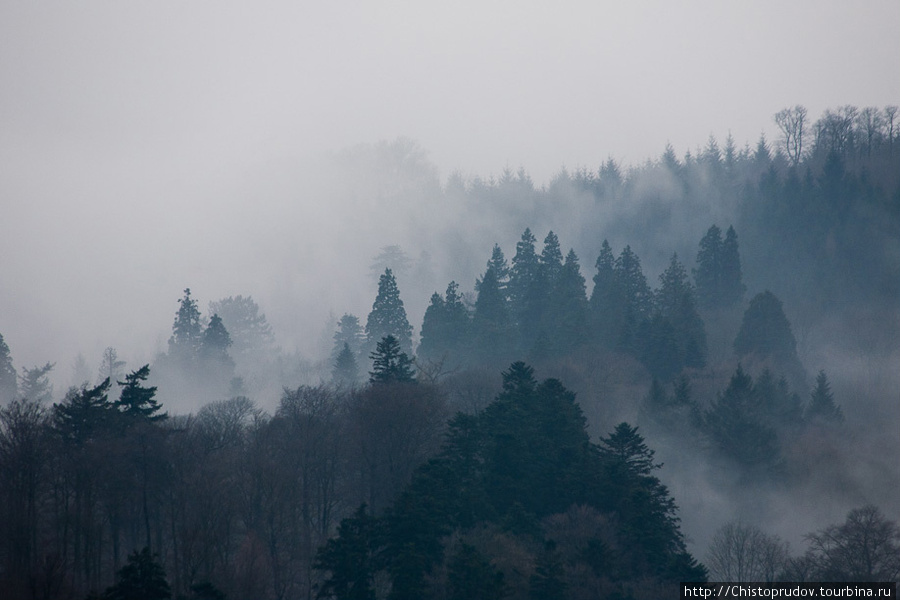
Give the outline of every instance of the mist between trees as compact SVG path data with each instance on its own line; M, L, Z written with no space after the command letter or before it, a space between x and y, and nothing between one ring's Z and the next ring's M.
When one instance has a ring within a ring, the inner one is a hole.
M524 170L488 180L453 175L442 188L417 148L405 141L359 150L388 162L373 185L379 202L449 204L473 222L423 226L431 245L414 260L398 245L384 245L359 283L373 303L364 315L337 308L322 355L311 359L279 348L275 329L252 296L231 296L210 302L205 315L189 287L176 302L167 348L146 365L130 365L110 346L95 373L83 357L74 364L74 385L61 395L50 385L57 363L14 367L15 350L0 337L0 585L9 598L313 598L656 598L676 595L678 580L896 580L898 576L897 372L900 199L900 159L894 109L832 109L810 126L802 106L775 115L783 139L738 148L730 138L677 157L670 146L659 159L625 172L610 159L595 172L562 170L546 187L536 189ZM504 233L485 245L495 223L522 232L513 244ZM870 560L858 562L860 543Z

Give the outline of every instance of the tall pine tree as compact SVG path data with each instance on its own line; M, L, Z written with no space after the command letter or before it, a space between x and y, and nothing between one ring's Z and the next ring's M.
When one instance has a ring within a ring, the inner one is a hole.
M404 352L411 353L412 347L412 328L409 322L393 272L389 268L380 276L377 295L370 313L369 313L365 329L369 346L373 347L383 338L389 335L395 338Z

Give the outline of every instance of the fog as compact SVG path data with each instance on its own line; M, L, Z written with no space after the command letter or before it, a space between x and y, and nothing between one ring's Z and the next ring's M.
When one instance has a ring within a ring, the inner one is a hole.
M680 154L704 144L708 134L752 143L762 131L774 139L771 116L786 104L803 103L813 112L837 104L885 104L897 98L900 87L894 76L900 47L890 28L900 14L895 2L886 1L855 7L839 2L754 3L736 7L697 1L676 8L662 1L624 7L575 2L558 8L507 3L427 7L415 3L300 5L292 3L69 3L56 5L4 2L0 8L0 202L3 208L0 236L0 326L19 366L55 361L59 378L79 351L92 361L107 346L115 346L135 365L163 348L181 290L189 285L202 303L230 294L252 294L273 322L282 345L309 352L329 312L365 311L372 300L336 286L331 271L364 272L380 247L398 243L414 258L427 223L404 217L417 207L366 205L372 194L360 188L351 203L324 173L345 149L405 136L420 144L441 183L454 171L485 178L523 166L540 187L561 168L595 167L611 156L625 166L660 155L667 141ZM514 240L521 230L500 222L481 225L494 232L492 241ZM386 217L372 221L366 207Z

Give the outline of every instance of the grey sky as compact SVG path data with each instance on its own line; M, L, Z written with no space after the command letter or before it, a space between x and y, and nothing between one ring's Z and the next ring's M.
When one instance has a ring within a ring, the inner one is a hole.
M292 198L290 189L305 189L290 165L355 144L407 136L419 142L444 178L453 170L485 176L523 165L540 185L562 166L595 168L610 155L627 165L658 156L669 141L679 155L731 132L740 146L764 132L773 139L772 114L788 105L805 104L815 119L825 108L846 104L881 106L900 103L900 3L895 0L837 1L809 0L586 2L325 2L119 1L39 2L0 0L0 327L19 367L54 359L67 376L73 354L81 349L93 365L103 346L131 347L129 361L147 360L163 344L182 289L190 284L206 310L206 302L230 294L252 294L265 306L267 296L316 295L318 270L291 271L291 260L330 261L314 253L326 224L342 220L341 208L324 206L314 192ZM296 223L284 221L276 205L290 200L301 207ZM393 240L372 238L366 251ZM125 341L132 334L145 338L143 345ZM279 236L307 239L279 245ZM260 269L258 261L271 259L278 265ZM297 297L298 311L314 301Z

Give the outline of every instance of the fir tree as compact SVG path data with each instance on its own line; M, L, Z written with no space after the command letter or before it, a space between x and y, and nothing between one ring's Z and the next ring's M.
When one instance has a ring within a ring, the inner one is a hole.
M144 387L143 383L148 379L150 371L149 365L145 365L125 376L125 382L117 381L122 388L119 400L115 402L115 406L125 415L131 419L139 421L157 422L167 419L167 413L159 413L162 407L155 398L157 386Z
M544 239L542 252L539 261L545 284L549 286L554 285L562 270L563 264L563 257L558 238L551 230Z
M373 361L373 370L370 374L370 383L411 383L415 381L415 373L412 367L412 360L403 352L397 339L391 335L387 335L378 343L375 351L369 356Z
M722 265L723 243L720 229L716 225L712 225L701 240L696 261L697 265L693 272L699 300L702 306L710 308L718 308L724 304L720 294L720 275L722 271Z
M704 417L704 430L721 453L747 467L770 469L778 463L780 452L776 434L767 419L759 395L754 386L752 378L739 364L726 389L709 408Z
M117 572L117 584L107 589L103 596L103 600L166 600L171 598L171 590L167 581L163 567L150 552L149 548L145 547L142 551L132 553L128 558L128 563Z
M581 274L578 258L573 249L570 249L552 290L550 299L551 325L549 330L555 338L553 342L554 349L562 355L572 351L586 341L586 332L588 325L589 308L586 293L585 279Z
M450 561L448 571L448 582L449 600L501 600L507 593L503 573L497 570L477 549L470 545L462 543Z
M618 341L620 325L624 317L622 313L624 306L619 289L616 284L615 267L615 257L607 240L604 240L598 257L595 264L596 272L593 278L593 289L590 300L592 328L595 337L603 347L614 348Z
M332 380L336 385L351 386L357 383L359 379L359 367L354 353L347 342L345 342L341 351L335 359L332 374Z
M369 344L373 345L386 336L391 336L398 341L402 350L407 353L411 352L412 342L411 343L412 328L409 324L403 302L400 297L399 289L391 269L385 269L379 280L377 296L373 304L372 310L369 314L365 330Z
M124 367L126 363L118 359L117 351L112 347L107 347L104 351L101 364L98 370L98 382L108 379L111 381L117 381L121 376Z
M375 600L374 578L378 568L376 552L380 545L377 519L367 513L365 503L357 509L353 516L343 519L338 528L337 537L328 540L326 544L317 551L315 568L328 573L319 593L319 598L332 597L338 600Z
M506 297L510 274L510 269L503 252L499 245L494 244L491 257L487 263L486 268L493 268L497 279L497 285L502 294ZM478 289L478 284L476 284L476 292Z
M490 266L481 279L472 321L473 355L475 360L486 361L506 360L511 353L511 340L513 333L512 321L508 305L504 296L499 287L494 269Z
M228 352L228 348L232 345L231 337L219 316L214 314L203 334L199 348L199 355L209 376L219 383L230 383L234 373L235 364Z
M743 299L746 288L742 281L742 271L736 231L729 225L722 247L720 286L719 296L723 306L729 307L740 303Z
M179 307L173 325L173 332L168 342L170 356L183 366L188 366L194 362L200 347L202 336L202 329L200 319L200 312L197 306L197 301L192 298L190 288L185 288L184 297L179 300Z
M796 380L804 380L804 373L796 349L796 342L781 302L774 294L767 290L752 298L743 316L741 326L733 344L735 353L739 358L751 355L772 360L779 370Z
M52 399L53 387L49 379L49 374L56 364L47 362L44 366L29 368L23 367L21 377L20 375L19 396L40 403L49 403Z
M5 404L10 402L15 399L18 392L17 373L13 365L9 347L4 340L2 334L0 334L0 404Z
M564 600L568 599L567 588L564 577L564 566L555 542L548 540L544 545L542 549L537 555L534 572L529 579L529 600Z
M616 294L615 298L620 304L615 311L622 315L620 326L617 337L617 345L624 350L636 351L636 332L639 325L648 315L651 305L652 296L641 266L640 259L631 251L630 246L626 246L615 261L614 276Z
M348 345L351 351L357 359L361 356L365 342L365 332L359 321L359 318L349 313L345 313L338 322L338 329L333 336L334 342L332 356L336 359L343 349L344 344Z
M260 312L260 308L251 296L238 295L224 298L216 302L210 302L208 314L216 314L220 316L223 324L229 333L232 341L231 351L234 357L239 359L257 352L273 343L274 335L271 327L266 318L265 314Z
M811 398L806 410L806 419L812 422L841 423L844 418L841 408L836 404L825 371L821 370L816 379L816 385L811 394Z

